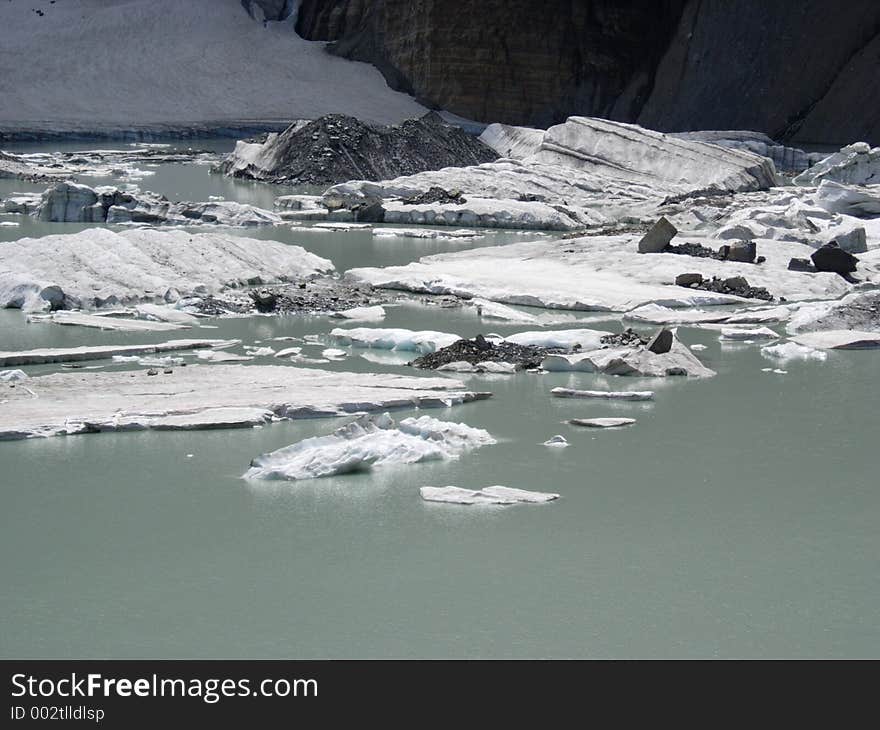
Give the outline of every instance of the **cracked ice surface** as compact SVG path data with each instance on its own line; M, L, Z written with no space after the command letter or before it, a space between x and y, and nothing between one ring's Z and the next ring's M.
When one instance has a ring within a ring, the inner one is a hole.
M347 271L346 277L378 287L426 293L477 297L505 303L574 310L627 311L651 303L669 307L684 307L754 302L740 297L673 285L675 277L684 271L697 270L706 278L744 276L752 286L765 287L775 296L783 296L789 301L838 298L852 290L852 285L836 274L794 272L787 269L790 258L808 258L815 249L804 244L776 241L760 251L767 259L762 265L677 255L671 253L637 254L638 236L619 235L552 241L529 242L428 256L408 265L382 268L358 268Z
M365 415L325 436L313 437L260 456L253 460L243 478L264 479L300 480L371 470L386 465L419 463L423 461L453 459L470 450L497 442L487 431L462 424L442 421L429 416L404 419L398 424L387 413L380 415Z
M266 283L282 282L334 272L332 263L297 246L212 232L196 234L178 230L170 231L139 229L116 232L106 229L90 229L78 233L54 235L36 239L27 238L5 243L0 248L0 307L41 308L72 308L160 299L171 288L183 296L218 292L226 287L246 285L250 280Z
M272 420L333 416L403 407L445 407L487 397L489 394L467 391L459 381L443 378L408 377L389 374L332 372L287 366L193 365L167 374L152 376L127 372L58 373L28 379L29 393L21 388L3 390L6 401L0 411L0 440L104 431L211 428L254 425Z

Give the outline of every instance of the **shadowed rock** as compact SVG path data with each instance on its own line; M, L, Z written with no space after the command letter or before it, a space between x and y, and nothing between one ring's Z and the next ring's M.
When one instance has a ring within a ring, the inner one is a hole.
M662 251L670 242L677 233L677 230L665 216L660 218L648 232L639 242L638 249L639 253L657 253Z

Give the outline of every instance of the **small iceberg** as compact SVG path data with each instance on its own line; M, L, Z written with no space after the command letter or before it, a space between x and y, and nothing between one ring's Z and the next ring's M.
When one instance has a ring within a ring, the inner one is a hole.
M612 428L636 424L636 419L620 417L601 417L599 418L586 418L588 419L575 418L569 419L568 423L572 425L596 428Z
M420 493L422 500L467 505L510 505L520 503L543 503L558 499L560 494L530 491L498 485L473 490L452 486L441 487L425 486L420 488Z
M419 463L423 461L453 459L470 450L497 442L487 431L458 423L446 422L427 416L403 419L398 425L388 413L378 415L365 415L339 428L330 435L309 438L291 445L257 457L243 477L247 479L266 479L297 480L368 471L382 466Z
M653 391L609 391L587 390L579 390L561 387L551 389L551 395L556 397L577 398L589 398L612 399L634 401L642 401L653 400L654 396Z
M790 341L785 343L770 345L763 347L761 351L762 356L770 358L778 359L783 361L796 359L813 360L823 361L827 359L827 352L802 345Z
M557 434L552 437L542 444L549 447L559 448L563 448L569 446L569 442L565 438L564 436Z

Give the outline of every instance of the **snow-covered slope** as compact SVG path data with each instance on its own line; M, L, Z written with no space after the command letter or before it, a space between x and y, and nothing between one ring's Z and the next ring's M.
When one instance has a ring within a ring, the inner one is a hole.
M305 41L294 32L294 19L262 24L249 17L239 0L69 0L58 2L17 0L0 5L0 124L49 122L58 127L68 125L175 123L235 120L312 118L329 113L346 113L367 120L388 123L423 114L425 110L409 96L391 91L376 68L325 54L322 43Z

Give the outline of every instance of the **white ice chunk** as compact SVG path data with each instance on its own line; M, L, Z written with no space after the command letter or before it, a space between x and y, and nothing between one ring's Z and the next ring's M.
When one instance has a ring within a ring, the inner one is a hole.
M764 327L751 329L737 328L723 328L719 339L733 341L748 341L772 339L778 339L779 335L771 329Z
M569 330L552 330L530 331L513 334L505 337L507 341L520 345L547 348L557 348L571 350L578 345L581 351L585 351L597 349L601 346L601 337L612 333L603 330L583 329L571 329Z
M553 396L568 398L590 398L620 400L637 401L645 401L654 399L654 393L651 391L610 391L588 390L580 390L561 387L556 387L550 391Z
M250 479L271 479L300 480L363 471L394 464L409 464L432 460L453 459L472 449L496 442L487 431L458 423L444 422L428 416L404 419L399 425L386 413L379 416L363 416L326 436L310 438L256 458L244 477Z
M597 428L612 428L635 424L637 420L631 418L602 417L598 418L575 418L569 419L568 423L578 426Z
M28 375L23 371L19 369L13 369L11 370L6 370L0 371L0 381L5 382L13 382L22 381L28 379Z
M810 332L801 334L792 338L795 342L806 347L821 349L872 349L880 347L880 332L865 332L853 330L826 330L828 331Z
M761 348L761 354L766 357L783 360L802 359L810 360L811 359L822 361L827 360L827 353L823 351L797 344L796 342L787 342L778 344L766 346Z
M367 321L374 320L381 320L385 318L386 314L384 307L378 305L374 306L368 306L358 307L334 312L330 316L334 318L354 320L363 320Z
M528 491L499 485L495 485L478 490L470 490L454 486L440 487L425 486L420 488L420 496L427 501L431 501L467 505L510 505L518 503L539 503L548 502L559 498L559 494Z
M389 374L336 372L285 365L193 365L149 378L143 371L67 372L31 377L27 384L33 395L20 388L8 389L4 396L7 400L0 409L0 440L105 431L171 427L219 427L229 423L229 409L249 409L251 414L261 411L260 421L267 417L289 419L344 415L397 408L446 407L487 397L465 389L461 382L447 378L408 377ZM423 428L425 442L439 440L448 445L466 441L470 432L435 426L433 431L421 421L409 430Z
M354 328L350 329L336 328L329 333L341 343L362 347L403 351L413 351L423 354L427 354L452 344L460 339L457 335L442 332L430 331L416 331L398 328Z
M543 443L544 446L560 448L569 446L569 442L565 438L564 436L557 434L552 437Z
M31 350L0 352L0 366L73 362L92 360L108 359L116 355L142 355L181 350L191 350L201 348L216 348L229 347L240 344L240 340L180 339L153 344L84 346L68 348L43 348Z

